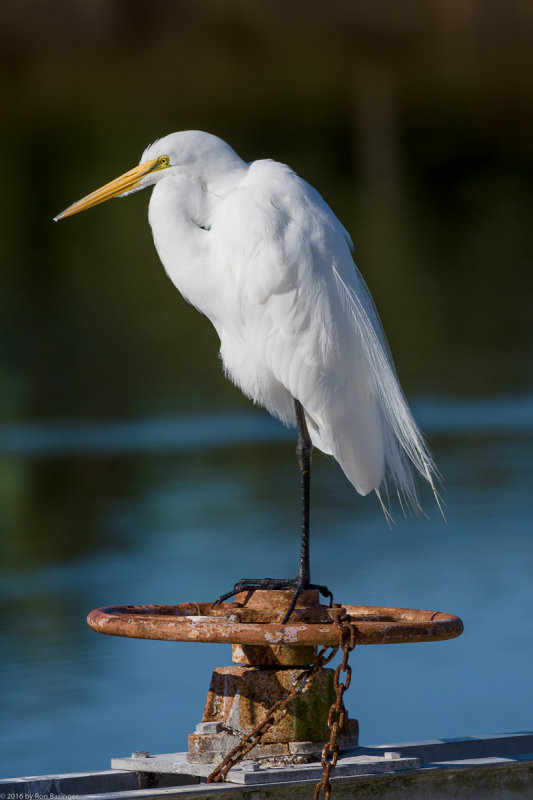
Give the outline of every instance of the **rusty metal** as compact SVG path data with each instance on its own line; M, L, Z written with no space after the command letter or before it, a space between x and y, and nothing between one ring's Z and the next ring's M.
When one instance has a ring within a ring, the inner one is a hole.
M315 787L313 800L318 800L323 792L325 800L330 800L331 792L330 774L335 767L339 758L338 733L344 727L346 718L346 710L343 699L344 692L349 688L351 680L351 668L348 663L348 658L355 645L355 626L350 623L348 615L342 613L336 615L334 619L339 635L339 643L343 651L343 660L337 667L335 672L334 685L336 696L335 702L331 705L328 717L328 726L330 730L330 737L324 746L321 757L322 777ZM340 679L341 671L346 673L345 684Z
M292 597L292 590L255 590L236 594L234 602L215 606L204 602L184 603L173 606L119 606L97 609L89 614L88 623L96 632L127 637L176 641L232 643L235 666L215 669L201 725L215 725L215 731L201 729L190 735L187 760L204 765L220 763L210 774L210 782L222 780L230 769L256 747L253 759L269 766L305 762L317 758L322 749L323 776L316 789L315 798L323 791L328 799L330 791L329 776L337 761L340 748L356 746L358 733L357 720L348 720L342 697L350 682L349 652L354 645L433 641L455 638L463 631L462 621L454 615L426 610L334 604L331 608L320 604L318 591L302 591L288 625L282 622ZM322 669L341 644L345 655L336 671ZM314 713L319 717L320 739L317 724L305 726ZM295 704L303 702L313 713L302 714ZM346 673L345 684L340 681L341 671ZM305 701L294 699L305 692ZM294 720L287 724L289 710ZM324 684L316 684L319 673ZM329 742L321 746L329 731ZM315 659L316 650L320 645L321 651Z
M270 646L250 645L232 644L232 660L234 664L251 666L288 667L305 667L312 664L316 656L317 648L311 645L303 646L276 645Z
M345 726L347 715L343 700L343 694L349 687L351 679L351 668L348 663L349 654L355 645L355 627L350 623L348 615L341 609L337 609L333 617L339 639L339 643L343 650L343 659L335 670L334 685L336 697L329 710L327 723L331 735L323 748L321 757L322 777L315 787L314 800L318 800L323 791L325 800L330 800L331 794L330 772L335 768L339 756L338 735ZM338 647L332 647L331 652L327 653L328 647L324 647L317 656L313 666L302 674L297 686L283 699L274 704L262 722L240 740L238 745L227 754L207 778L207 783L224 781L228 772L259 744L272 728L278 725L287 712L296 695L301 694L308 690L313 680L322 673L324 667L336 654ZM346 673L345 683L339 679L342 672Z
M270 621L267 614L256 608L248 608L238 595L239 602L222 604L214 609L209 602L183 603L178 605L118 606L96 609L88 615L88 625L99 633L135 638L180 641L207 642L271 647L279 645L306 646L335 646L338 642L338 633L333 621L338 609L318 606L321 621L302 621L305 612L297 607L288 625ZM424 610L352 605L343 604L343 609L355 627L357 645L434 641L455 638L463 632L462 621L452 614Z
M307 669L285 667L280 669L233 666L225 666L214 669L201 723L220 724L220 741L230 734L238 737L246 734L260 723L274 704L283 699L296 688L305 677ZM327 722L329 708L335 697L335 671L324 668L314 681L312 692L306 692L305 699L291 705L284 717L271 727L263 742L269 744L307 741L322 742L329 737ZM189 753L194 752L200 755L206 753L205 740L213 737L207 737L202 733L189 734Z
M286 714L291 703L297 695L305 693L309 688L313 680L328 662L334 657L338 648L334 646L328 654L328 648L324 647L317 656L314 665L302 675L298 684L283 700L279 700L270 710L265 719L244 737L240 742L220 763L210 774L207 779L207 783L224 781L229 770L245 757L256 745L260 743L263 737L274 724L278 724L282 717Z

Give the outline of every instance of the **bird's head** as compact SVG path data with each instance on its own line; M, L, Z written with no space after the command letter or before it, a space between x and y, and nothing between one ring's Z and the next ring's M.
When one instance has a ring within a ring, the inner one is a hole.
M153 185L170 174L184 174L195 175L206 182L216 181L220 175L245 167L244 163L227 143L215 136L198 131L185 131L168 135L150 145L144 152L139 165L74 203L55 217L56 221L75 214L115 197L122 197Z

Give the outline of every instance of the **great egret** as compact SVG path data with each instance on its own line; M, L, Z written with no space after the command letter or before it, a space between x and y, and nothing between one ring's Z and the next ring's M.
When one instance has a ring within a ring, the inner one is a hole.
M246 164L225 141L207 133L187 130L163 137L145 149L139 165L72 205L56 217L56 221L110 199L154 186L149 205L149 220L158 254L168 275L185 299L211 320L221 340L220 353L226 374L246 395L283 422L298 427L297 453L302 484L302 523L300 564L296 579L243 579L216 602L249 588L292 588L292 599L284 621L289 619L301 590L314 587L332 598L327 587L310 584L309 545L309 486L312 445L334 456L357 491L364 496L374 489L387 516L379 487L390 477L400 499L418 507L413 467L429 482L438 501L434 483L435 467L401 390L378 316L365 284L352 259L350 237L318 192L285 165L266 159Z

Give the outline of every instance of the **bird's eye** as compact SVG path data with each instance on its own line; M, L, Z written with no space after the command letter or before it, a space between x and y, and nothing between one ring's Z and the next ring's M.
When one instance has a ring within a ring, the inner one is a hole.
M165 155L159 157L158 162L160 167L166 167L169 165L170 161L169 156Z

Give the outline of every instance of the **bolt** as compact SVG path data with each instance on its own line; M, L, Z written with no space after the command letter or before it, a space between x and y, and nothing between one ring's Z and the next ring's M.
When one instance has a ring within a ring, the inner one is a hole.
M149 751L133 751L131 755L132 758L146 758L150 757L150 755Z
M389 760L393 760L401 758L401 753L396 751L385 751L383 755L385 759Z

